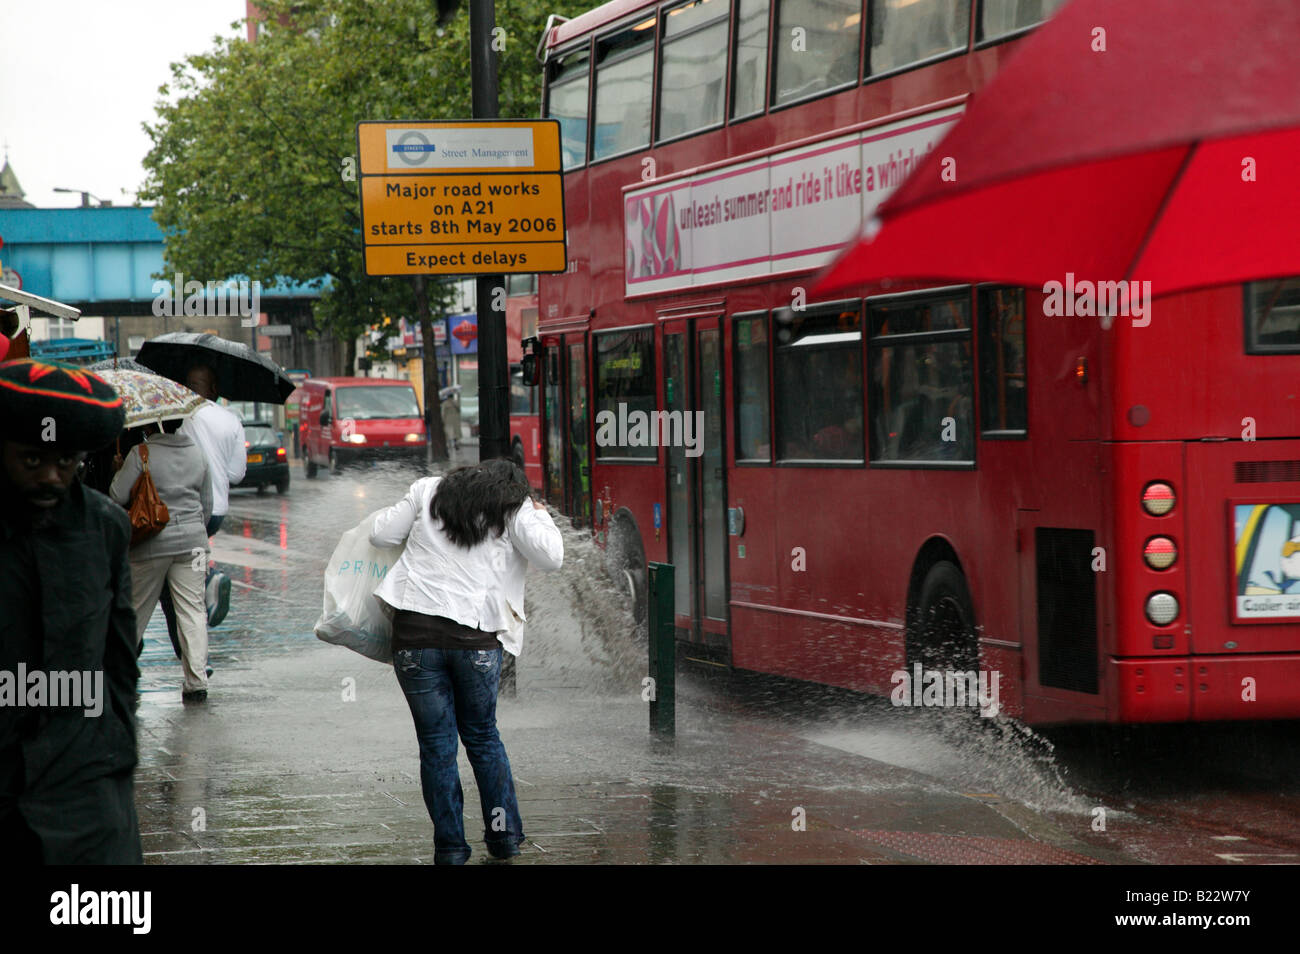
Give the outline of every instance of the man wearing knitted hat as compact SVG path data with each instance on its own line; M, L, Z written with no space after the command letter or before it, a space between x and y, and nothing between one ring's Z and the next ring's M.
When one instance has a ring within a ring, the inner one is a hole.
M30 864L122 864L142 861L132 777L136 761L136 634L128 556L130 526L123 508L75 479L85 454L112 442L126 422L122 401L109 385L93 374L38 361L24 360L0 364L0 841L7 859Z

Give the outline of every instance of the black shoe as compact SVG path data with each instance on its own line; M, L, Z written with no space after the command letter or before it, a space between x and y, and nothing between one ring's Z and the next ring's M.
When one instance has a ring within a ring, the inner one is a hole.
M207 689L200 689L202 690L182 691L182 701L185 703L198 703L206 701L207 693Z
M208 627L214 627L220 624L227 616L230 604L231 582L228 576L218 570L205 588L205 598L210 598L211 602L208 606Z
M206 666L206 677L211 678L214 671L211 666Z
M501 844L487 843L487 848L490 858L495 861L507 861L522 854L517 844Z

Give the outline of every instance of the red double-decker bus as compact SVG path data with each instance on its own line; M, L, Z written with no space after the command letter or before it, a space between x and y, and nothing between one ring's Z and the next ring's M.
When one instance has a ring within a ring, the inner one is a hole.
M842 301L809 300L811 278L955 121L1024 35L1058 5L1002 0L616 0L547 31L545 115L562 123L570 271L540 279L544 486L550 500L593 532L643 608L646 559L676 565L676 627L690 654L749 670L891 695L900 673L981 670L999 675L1002 711L1032 723L1290 718L1300 713L1300 281L1272 281L1171 296L1104 327L1093 306L1059 309L1062 291L986 286L866 285Z
M537 276L531 274L507 275L506 319L507 323L507 343L510 379L510 398L509 415L512 459L525 471L531 486L539 489L542 485L540 405L538 387L525 381L522 365L525 342L536 337L538 313Z

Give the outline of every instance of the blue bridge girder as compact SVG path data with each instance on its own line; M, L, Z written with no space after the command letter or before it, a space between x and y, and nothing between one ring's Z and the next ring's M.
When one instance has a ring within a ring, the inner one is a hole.
M154 276L164 271L162 231L152 218L152 207L120 206L55 209L0 209L0 263L18 273L23 290L79 307L84 313L95 315L138 314L161 294L171 295L171 276L167 275L165 292ZM276 304L318 298L321 288L282 281L274 287L262 286L261 295L263 310ZM230 276L231 281L244 276ZM198 276L185 276L187 281Z

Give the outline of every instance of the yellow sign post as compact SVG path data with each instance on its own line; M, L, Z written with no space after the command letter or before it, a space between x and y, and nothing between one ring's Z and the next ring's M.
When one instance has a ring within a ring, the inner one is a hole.
M563 272L567 266L559 124L554 120L506 121L460 121L444 122L360 122L357 127L365 271L370 276L433 274L454 275Z

